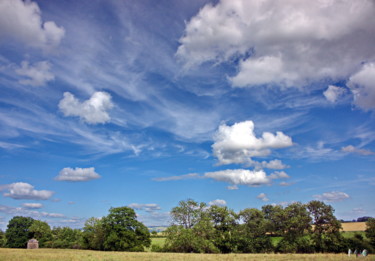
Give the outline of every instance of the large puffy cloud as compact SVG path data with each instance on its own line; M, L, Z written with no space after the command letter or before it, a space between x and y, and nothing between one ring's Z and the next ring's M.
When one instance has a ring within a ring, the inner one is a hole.
M60 171L58 175L55 179L59 181L70 181L74 182L87 181L100 178L101 176L97 173L95 172L95 168L91 167L92 168L74 168L76 169L69 168L65 168Z
M215 180L229 183L233 185L259 186L269 184L271 183L271 179L266 174L263 170L257 170L253 171L244 169L234 169L232 170L225 170L213 172L208 172L204 174L204 177L211 178Z
M37 3L31 1L13 0L2 0L0 3L0 41L3 40L13 39L28 45L44 49L53 47L58 45L65 34L64 28L57 26L55 22L52 21L42 22L41 11Z
M43 61L33 64L35 65L31 65L26 61L21 62L21 67L16 70L16 73L22 76L24 76L28 78L20 80L20 83L25 85L38 86L43 86L49 81L54 80L55 77L53 73L50 72L51 66L47 61Z
M246 163L253 165L252 157L266 156L270 154L272 149L276 149L288 147L293 145L292 139L288 136L281 132L277 132L276 135L269 132L264 132L260 138L256 138L254 131L254 123L251 121L245 121L229 126L224 124L219 127L219 129L214 137L214 143L212 146L214 156L218 158L220 164L230 164L235 163L239 164ZM268 164L270 167L281 168L283 164L280 162L273 162ZM267 163L265 162L260 166L267 167Z
M91 98L83 102L81 102L72 94L68 92L64 92L64 98L60 101L59 106L60 110L64 113L65 116L77 116L86 122L90 124L105 123L111 120L108 112L113 106L110 94L103 92L95 92L91 97Z
M354 104L360 108L364 110L375 110L375 63L366 63L361 69L361 70L352 76L350 78L347 85L351 90L353 94L354 98Z
M14 183L1 187L4 189L9 191L2 194L6 197L10 197L14 199L23 199L42 200L46 200L50 198L54 193L53 191L43 190L36 190L33 188L35 187L30 184L22 182L16 182L18 183Z
M278 1L266 0L262 1L252 0L221 0L217 5L207 4L187 23L184 36L180 40L180 45L177 51L177 57L183 61L188 67L208 61L217 62L232 61L240 57L240 61L237 74L230 78L232 85L239 87L267 84L278 84L284 86L303 86L315 81L330 79L346 79L353 74L361 62L375 59L375 15L375 2L368 0L359 1L343 0L321 1L302 1L296 0Z
M349 195L343 192L335 191L331 191L333 192L327 192L320 195L315 195L313 196L315 199L330 202L337 202L342 201L349 198Z

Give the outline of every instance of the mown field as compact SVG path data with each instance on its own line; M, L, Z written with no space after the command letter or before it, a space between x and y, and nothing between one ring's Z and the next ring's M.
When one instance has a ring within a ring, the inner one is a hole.
M188 254L166 253L152 253L148 252L140 253L118 252L106 252L86 250L49 249L37 249L33 250L21 249L8 249L4 248L0 250L0 261L83 261L165 261L218 261L258 261L260 260L275 261L300 260L305 261L315 260L319 261L328 260L328 261L351 260L356 259L354 256L350 257L344 254ZM363 260L375 260L375 256L371 255Z

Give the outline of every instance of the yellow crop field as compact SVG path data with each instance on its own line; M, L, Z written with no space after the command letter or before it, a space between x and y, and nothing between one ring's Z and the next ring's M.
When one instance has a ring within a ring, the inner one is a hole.
M4 249L0 249L0 261L83 261L166 261L235 261L257 261L261 260L274 261L281 261L294 260L311 261L315 260L319 261L354 260L354 256L349 257L344 254L191 254L169 253L154 253L146 252L140 253L118 252L107 252L84 250L50 249L36 249L32 250L22 249ZM366 258L366 260L375 260L375 256L371 255Z
M365 231L366 229L366 222L349 222L347 223L341 223L342 227L342 231L346 232L355 231Z

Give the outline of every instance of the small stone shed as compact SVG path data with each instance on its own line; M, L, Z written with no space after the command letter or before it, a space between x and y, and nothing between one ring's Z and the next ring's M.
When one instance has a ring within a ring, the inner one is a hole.
M38 240L34 239L30 239L27 244L27 249L37 249L39 248L39 244Z

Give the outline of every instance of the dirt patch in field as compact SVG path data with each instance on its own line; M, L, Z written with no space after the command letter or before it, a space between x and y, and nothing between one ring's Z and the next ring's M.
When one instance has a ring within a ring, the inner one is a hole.
M346 232L355 231L365 231L366 229L366 222L349 222L347 223L341 223L342 227L342 231Z

